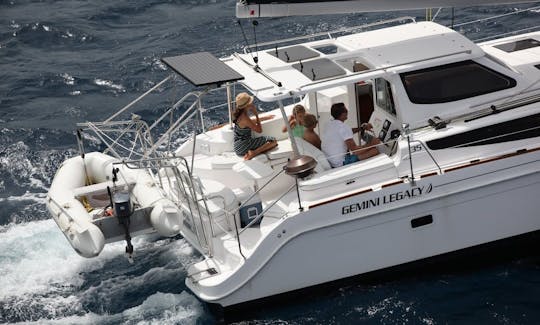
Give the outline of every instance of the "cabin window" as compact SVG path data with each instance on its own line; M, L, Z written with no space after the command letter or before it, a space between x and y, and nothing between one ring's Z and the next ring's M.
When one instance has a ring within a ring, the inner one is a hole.
M412 103L421 104L431 104L451 102L481 95L514 87L517 82L513 79L470 60L461 62L425 69L403 73L400 75L408 96Z
M540 113L533 115L493 125L462 133L439 139L432 140L427 142L427 147L433 150L461 147L468 147L500 143L538 137L540 136Z
M396 115L394 103L392 96L391 88L390 83L386 80L382 78L377 78L379 79L375 79L375 94L376 102L377 106L381 108L391 114Z

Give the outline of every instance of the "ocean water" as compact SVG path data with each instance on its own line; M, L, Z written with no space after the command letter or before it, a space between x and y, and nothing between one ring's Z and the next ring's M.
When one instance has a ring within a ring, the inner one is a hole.
M169 239L149 236L135 239L136 262L130 265L124 256L124 243L109 245L97 259L84 259L75 253L46 211L45 197L56 169L63 160L77 154L75 132L77 122L102 120L150 88L169 74L160 57L207 50L218 57L240 50L245 43L234 15L234 1L197 0L161 1L16 1L0 1L0 323L105 324L209 324L226 321L242 324L348 324L352 323L415 324L463 323L470 324L536 324L540 322L540 253L540 246L516 257L472 267L455 265L432 272L366 282L352 282L275 305L262 305L247 312L224 316L196 298L184 285L187 266L201 257L180 237ZM410 12L260 19L256 34L259 42L356 25L375 20L407 15L423 18L424 11ZM473 40L540 25L540 8L517 15L504 16L497 20L456 27ZM540 5L534 3L525 5L461 8L455 9L455 24L470 21ZM146 118L173 101L168 97L152 96L137 113ZM445 8L435 20L448 26L451 21L451 10ZM87 138L86 151L100 149L100 143L95 138ZM192 89L188 83L180 81L176 91L181 94ZM223 121L225 116L216 114L209 117L212 123ZM253 41L252 26L245 20L247 36Z

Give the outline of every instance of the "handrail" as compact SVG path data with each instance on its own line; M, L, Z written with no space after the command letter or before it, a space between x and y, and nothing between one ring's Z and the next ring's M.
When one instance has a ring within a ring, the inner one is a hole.
M493 140L501 138L512 135L523 133L540 129L540 126L536 126L527 129L510 132L490 137L484 138L469 142L460 144L445 148L446 149L450 149L461 148L491 140ZM419 143L424 149L431 159L435 164L439 170L439 174L442 174L443 172L441 167L431 153L431 149L427 147L427 146L423 141L417 140L411 140L411 143Z
M74 222L74 220L72 216L57 202L51 196L47 195L46 199L47 199L59 208L62 214L63 213L68 218L70 222ZM59 217L60 213L59 213L57 217Z
M442 170L440 166L437 162L436 160L431 153L429 148L421 141L417 140L414 140L410 142L413 143L420 143L420 144L424 149L430 157L437 167L439 171L439 174L442 174Z
M272 207L281 199L290 192L291 192L293 188L297 186L296 182L295 184L293 184L275 200L264 209L262 210L260 214L258 214L256 218L255 218L239 232L239 236L241 234L252 225L259 221L261 219L268 210ZM238 237L238 240L240 240L240 237Z
M197 110L195 110L188 115L184 120L180 119L177 119L175 123L169 127L169 129L162 134L162 135L154 144L150 149L150 152L152 152L168 138L170 134L177 130L179 128L180 128L186 123L191 120L191 119L197 112ZM186 110L186 113L191 111L193 107L194 107L196 103L195 103L189 108L191 109Z
M200 110L199 105L200 98L204 95L210 91L209 87L203 91L197 94L198 99L181 115L181 117L176 120L161 136L153 145L150 149L150 152L152 152L167 139L170 135L172 133L182 126L187 122ZM168 114L168 112L162 115L163 116ZM184 98L188 98L185 95Z
M365 70L342 76L335 77L321 80L302 85L297 88L300 93L303 88L333 81L343 79L354 79L351 77L357 77L362 75L371 73L379 71L383 72L387 70L416 63L423 62L430 60L445 58L462 54L470 54L473 52L470 50L464 50L442 55L430 57L418 60L411 61L397 64L379 68ZM357 51L346 52L347 56L351 56L356 55Z
M213 256L213 245L211 237L207 236L203 223L201 210L198 203L199 199L199 195L195 187L197 185L200 187L200 180L195 180L195 178L191 173L189 165L185 157L173 155L174 156L147 158L140 160L122 161L121 163L132 169L152 168L158 168L155 166L144 165L145 162L150 163L157 162L160 168L172 168L174 175L179 186L182 186L182 194L185 195L191 218L194 216L194 209L196 209L199 217L193 224L195 228L195 235L197 236L197 240L201 248L205 250L209 257ZM201 193L200 196L207 214L211 222L210 227L213 236L213 229L212 220L209 212L204 193ZM182 163L187 172L183 174L179 171L178 166ZM163 161L170 161L172 160L178 160L178 163L162 164ZM169 178L170 177L167 173L165 177ZM195 208L191 205L195 203ZM198 224L194 223L198 220ZM168 184L171 184L170 179ZM195 185L197 181L199 184Z
M188 99L191 96L195 96L197 100L198 99L203 95L196 93L198 92L190 92L187 94L179 100L169 109L164 113L151 125L149 129L151 130L164 119L169 114L178 108L178 106ZM185 114L187 113L185 113L178 119L182 119ZM190 108L193 106L191 104Z
M447 148L445 149L460 148L464 147L485 141L492 140L500 138L507 136L512 135L523 133L535 130L540 129L540 126L535 126L537 127L532 127L527 129L521 130L516 131L502 134L491 137L485 138L453 146ZM520 141L518 140L513 140L516 141Z
M535 6L529 8L518 10L508 13L492 16L462 23L457 24L453 24L453 26L446 26L454 28L459 27L476 23L483 22L503 17L507 16L514 15L533 10L540 9L540 6ZM527 28L509 32L499 34L481 38L473 40L475 42L480 42L488 40L493 39L499 38L503 36L510 35L540 28L540 24L536 26Z
M100 140L107 145L107 148L104 152L111 151L116 158L122 159L123 157L116 151L114 147L119 147L130 153L130 155L134 153L144 157L144 153L142 154L137 153L132 149L126 147L118 142L120 136L114 139L106 134L105 130L98 127L94 122L88 122L83 124L85 127L93 131ZM140 130L130 128L133 126L136 126L140 123L147 128L147 124L143 121L139 121L135 122L133 121L129 121L115 122L114 125L122 126L128 124L126 128L122 131L121 135L128 133L135 133L139 134ZM141 137L141 141L152 143L151 135L148 133L149 139L145 139ZM114 131L118 131L116 130L112 129Z
M497 106L493 104L497 102L508 98L509 96L502 97L477 105L469 107L472 109L483 107L485 107L472 112L468 112L445 120L446 123L449 123L453 121L462 120L466 122L481 118L486 117L494 113L498 113L513 109L532 104L536 103L540 101L540 92L532 95L504 102ZM520 95L529 94L529 93L538 92L540 88L536 88L534 89L512 95L514 98ZM425 128L423 126L419 128Z
M533 31L539 29L540 29L540 25L535 25L537 26L534 26L509 32L498 34L482 38L472 40L475 42L481 42L493 39L496 39L504 36L517 34L518 33L522 33L528 31Z
M339 29L312 34L295 37L284 39L266 42L258 44L250 44L244 47L244 52L245 54L249 53L249 49L251 48L290 42L312 38L319 37L324 35L328 35L330 39L332 34L341 33L355 30L359 29L363 29L376 26L388 24L394 22L399 22L409 20L415 23L416 19L411 16L403 16L378 22L349 27L344 27Z
M486 21L490 20L520 13L533 10L538 9L540 8L540 6L537 6L526 9L519 10L508 13L492 16L475 20L467 22L456 24L453 25L454 28L470 24Z
M133 101L121 109L104 121L105 123L109 122L129 108L149 94L166 82L173 76L171 75L170 75L164 79L160 82Z

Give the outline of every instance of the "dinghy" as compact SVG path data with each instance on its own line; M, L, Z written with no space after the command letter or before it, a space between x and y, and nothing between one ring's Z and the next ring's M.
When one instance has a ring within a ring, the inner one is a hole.
M74 157L65 161L58 170L51 185L47 199L47 206L51 215L76 252L84 257L95 257L101 252L105 244L126 239L128 245L127 252L132 253L130 238L140 234L155 232L163 236L170 237L179 234L182 226L182 215L176 205L165 197L148 172L142 169L131 168L126 164L119 163L118 159L99 152L94 152L81 156Z

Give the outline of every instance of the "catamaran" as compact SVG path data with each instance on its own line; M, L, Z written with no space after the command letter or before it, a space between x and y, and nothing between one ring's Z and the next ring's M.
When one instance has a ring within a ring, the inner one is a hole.
M54 178L47 199L47 208L74 249L84 257L98 256L105 244L125 239L127 254L134 252L130 237L155 231L164 236L182 235L203 257L188 267L186 284L195 295L206 302L230 306L512 238L529 235L540 230L539 204L540 178L540 32L523 33L476 44L454 30L430 21L420 22L409 16L330 32L247 46L244 51L219 59L206 52L162 58L172 74L104 121L79 123L84 132L92 132L107 148L102 152L84 153L84 135L77 136L80 155L63 162ZM369 121L373 134L380 142L377 156L332 169L324 153L300 137L294 137L287 121L294 105L301 104L319 120L316 132L321 135L330 119L330 106L343 102L350 111L346 124L353 128ZM232 113L237 92L248 91L269 109L262 113L262 134L277 138L279 146L248 161L234 154ZM178 99L154 121L148 122L134 110L150 94L181 78L193 83L195 90ZM239 3L237 11L249 17L265 15L265 4ZM230 121L215 127L206 126L205 114L226 109ZM424 7L432 1L417 1Z

